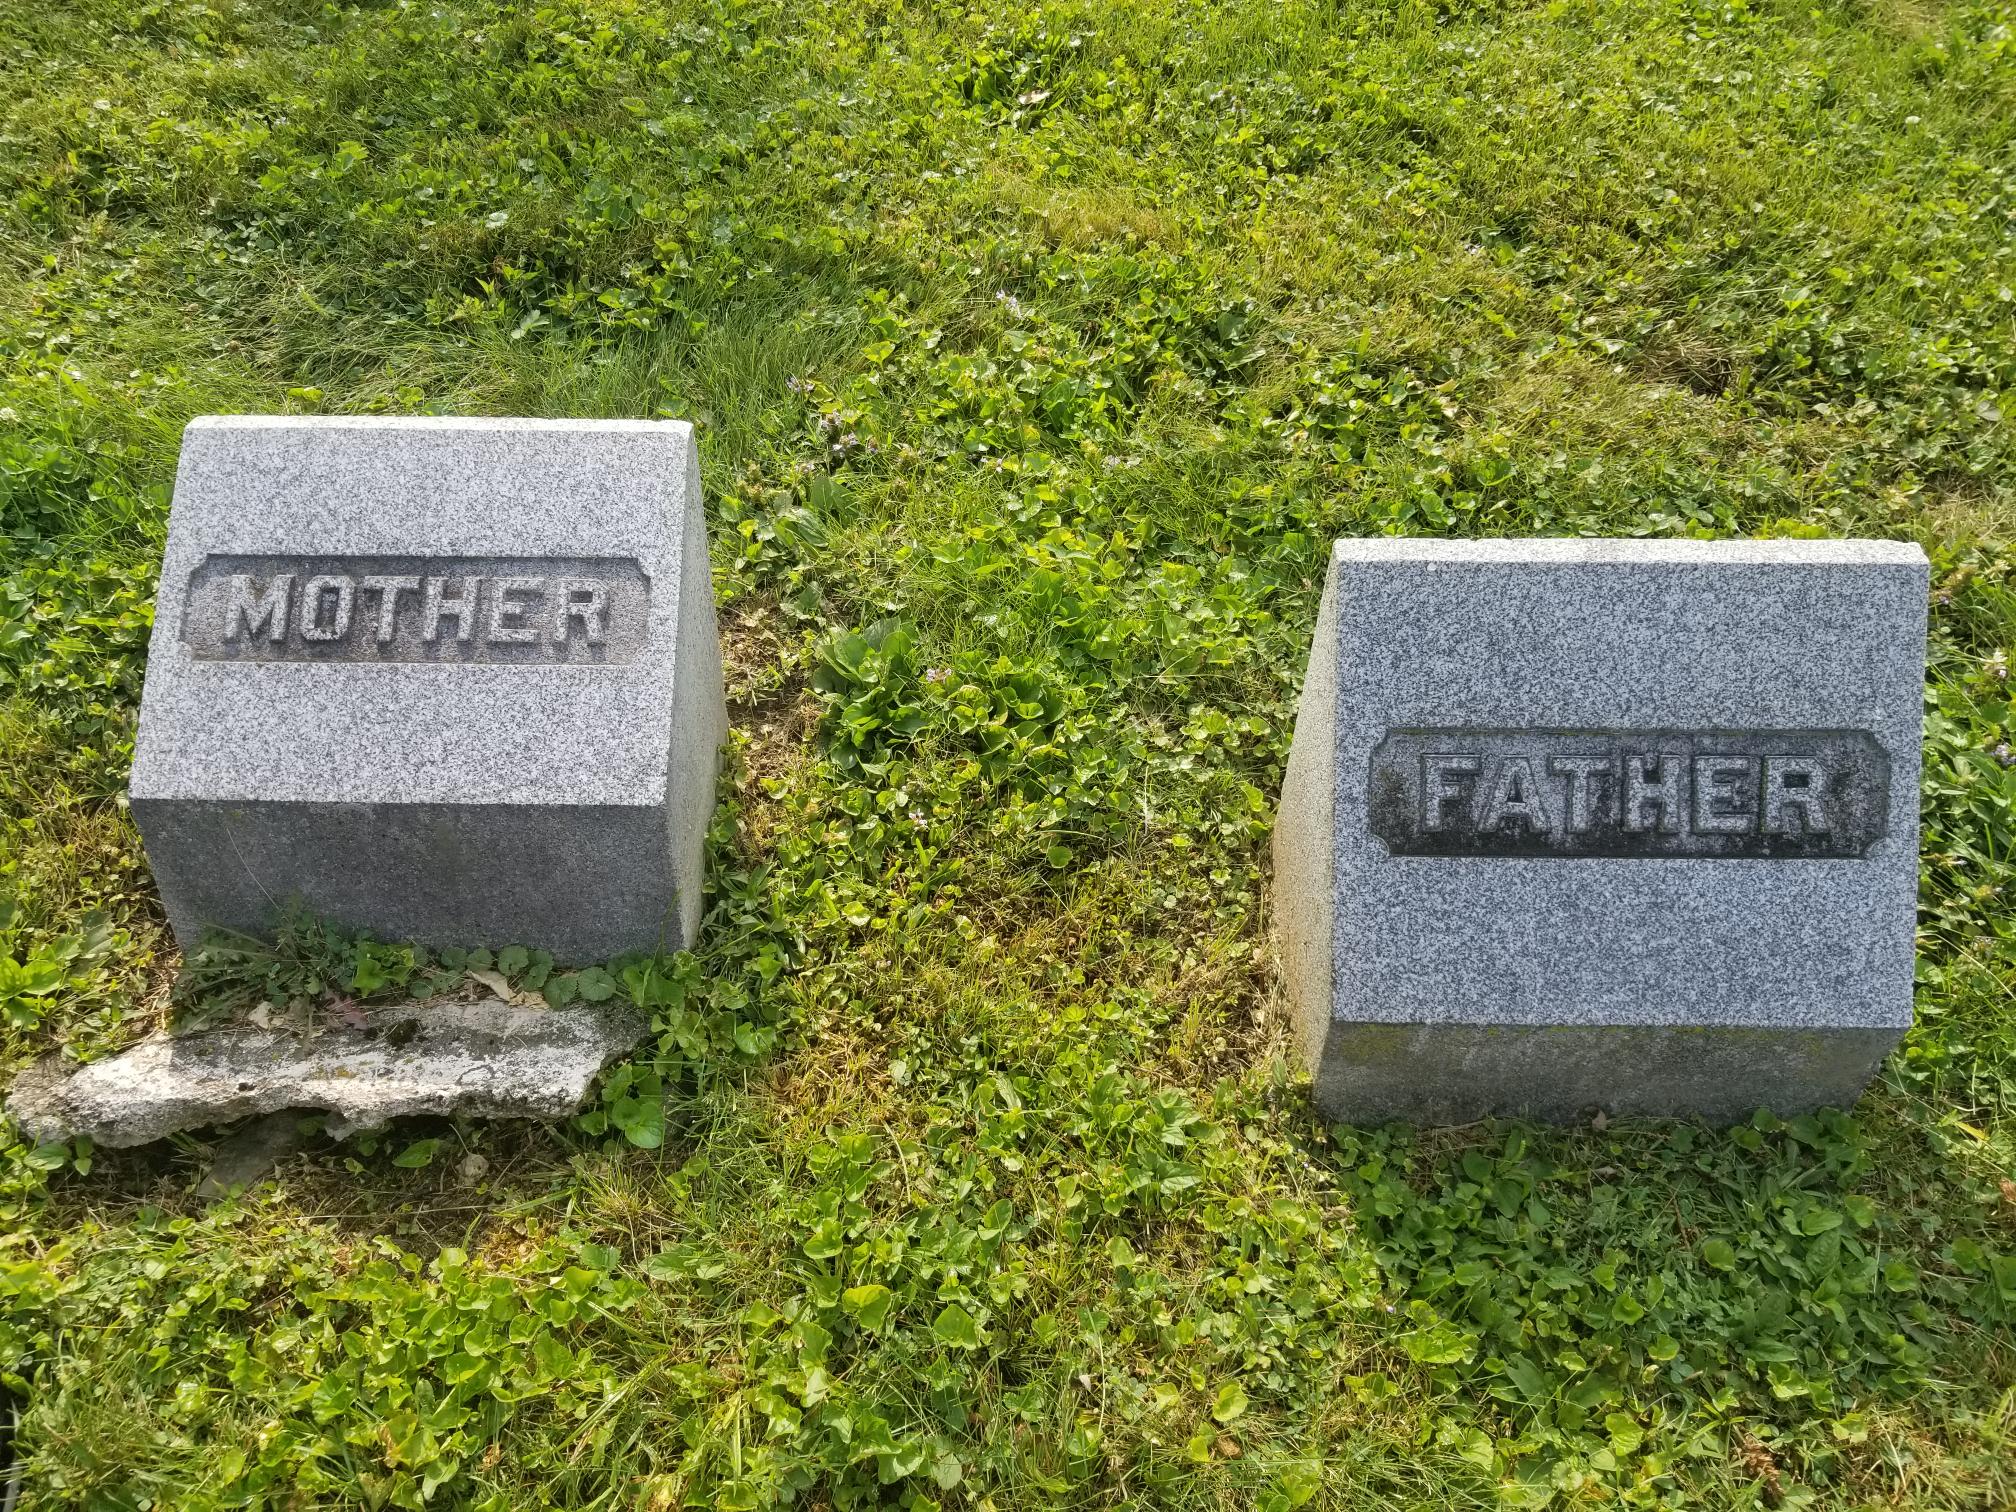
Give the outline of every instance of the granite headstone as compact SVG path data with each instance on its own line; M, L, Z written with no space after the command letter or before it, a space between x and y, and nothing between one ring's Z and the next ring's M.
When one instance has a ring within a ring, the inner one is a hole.
M197 419L186 430L169 524L131 785L132 806L174 930L186 950L210 927L263 934L292 907L390 941L543 948L565 963L688 944L699 925L702 855L726 715L696 449L684 422L241 417Z
M1319 1108L1337 1120L1451 1122L1497 1113L1569 1120L1594 1110L1734 1120L1763 1105L1783 1113L1850 1104L1911 1022L1927 560L1915 545L1870 541L1380 540L1338 541L1323 598L1275 836L1277 916L1289 986Z

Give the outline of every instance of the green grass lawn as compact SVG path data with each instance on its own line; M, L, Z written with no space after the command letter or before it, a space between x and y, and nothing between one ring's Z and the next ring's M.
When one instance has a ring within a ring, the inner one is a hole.
M203 1204L204 1141L118 1154L0 1139L0 1379L22 1406L23 1508L766 1507L2011 1506L2016 1492L2016 777L2008 674L2016 621L2016 13L2005 0L1081 1L1003 7L808 0L20 0L0 7L0 804L0 1073L56 1046L88 1058L191 1014L445 987L476 962L297 931L273 953L207 951L182 981L122 796L179 428L209 411L684 416L700 424L735 733L712 849L709 923L693 955L558 976L520 951L486 963L559 997L627 992L655 1014L656 1042L573 1128L419 1125L311 1150L239 1200ZM1269 919L1268 835L1330 538L1388 534L1875 535L1920 540L1935 561L1917 1027L1852 1116L1546 1130L1494 1123L1435 1133L1324 1127L1292 1055Z

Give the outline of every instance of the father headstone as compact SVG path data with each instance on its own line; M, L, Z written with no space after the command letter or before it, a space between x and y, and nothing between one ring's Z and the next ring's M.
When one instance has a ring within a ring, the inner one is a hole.
M1927 561L1916 546L1875 541L1454 541L1382 539L1336 543L1296 730L1275 842L1279 923L1289 983L1319 1107L1337 1120L1446 1122L1499 1113L1568 1120L1591 1110L1736 1119L1763 1105L1785 1113L1851 1103L1911 1021Z
M700 917L702 853L726 715L697 458L690 426L679 422L239 417L197 419L185 433L160 584L131 788L134 811L175 932L187 950L209 926L264 933L290 905L389 941L544 948L568 963L690 943Z

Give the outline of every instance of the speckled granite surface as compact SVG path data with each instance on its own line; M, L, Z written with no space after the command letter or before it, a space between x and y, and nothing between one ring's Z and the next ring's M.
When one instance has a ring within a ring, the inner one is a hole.
M1566 1117L1583 1107L1733 1117L1730 1097L1791 1109L1850 1098L1910 1020L1927 563L1915 546L1885 542L1345 541L1336 544L1277 830L1277 921L1318 1097L1332 1117L1453 1119L1495 1111ZM1883 758L1856 771L1888 778L1879 834L1855 836L1857 855L1830 856L1763 834L1758 856L1606 853L1567 833L1571 822L1611 825L1654 835L1662 824L1717 826L1799 829L1783 781L1810 782L1816 823L1829 823L1827 764L1787 779L1800 738L1807 731L1822 756L1864 731ZM1413 744L1443 745L1411 790L1418 826L1495 824L1470 854L1396 854L1372 824L1374 752L1397 731L1434 731ZM1710 757L1676 754L1670 814L1652 783L1662 732L1700 732ZM1582 810L1569 783L1576 761L1595 762L1609 806ZM1746 1031L1726 1054L1692 1031ZM1542 747L1559 740L1571 773L1552 776ZM1718 1065L1727 1096L1710 1097L1701 1068ZM1648 751L1624 788L1634 731ZM1724 783L1695 806L1693 781Z
M680 422L235 417L198 419L186 431L169 527L131 787L136 815L175 930L186 948L207 924L260 932L289 901L391 940L533 945L570 961L689 941L699 919L701 850L725 719L697 458L690 427Z

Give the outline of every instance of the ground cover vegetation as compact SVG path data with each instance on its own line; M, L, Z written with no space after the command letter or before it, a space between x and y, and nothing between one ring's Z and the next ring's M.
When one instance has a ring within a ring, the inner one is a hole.
M309 1151L239 1198L198 1200L207 1144L115 1154L0 1135L0 1382L19 1412L24 1507L585 1507L2008 1506L2016 1495L2016 777L2010 709L2016 280L2016 13L1981 0L1111 1L972 8L870 0L49 1L0 7L0 1061L103 1054L167 1019L250 1011L337 1016L366 998L491 986L642 1004L656 1037L574 1128L421 1126ZM1711 1131L1660 1122L1413 1131L1324 1127L1293 1064L1268 932L1267 840L1329 537L1373 532L1908 536L1934 557L1918 1026L1857 1110ZM203 411L689 416L700 423L735 725L698 950L563 972L527 951L430 955L298 923L274 949L219 943L181 976L121 797L180 425Z

